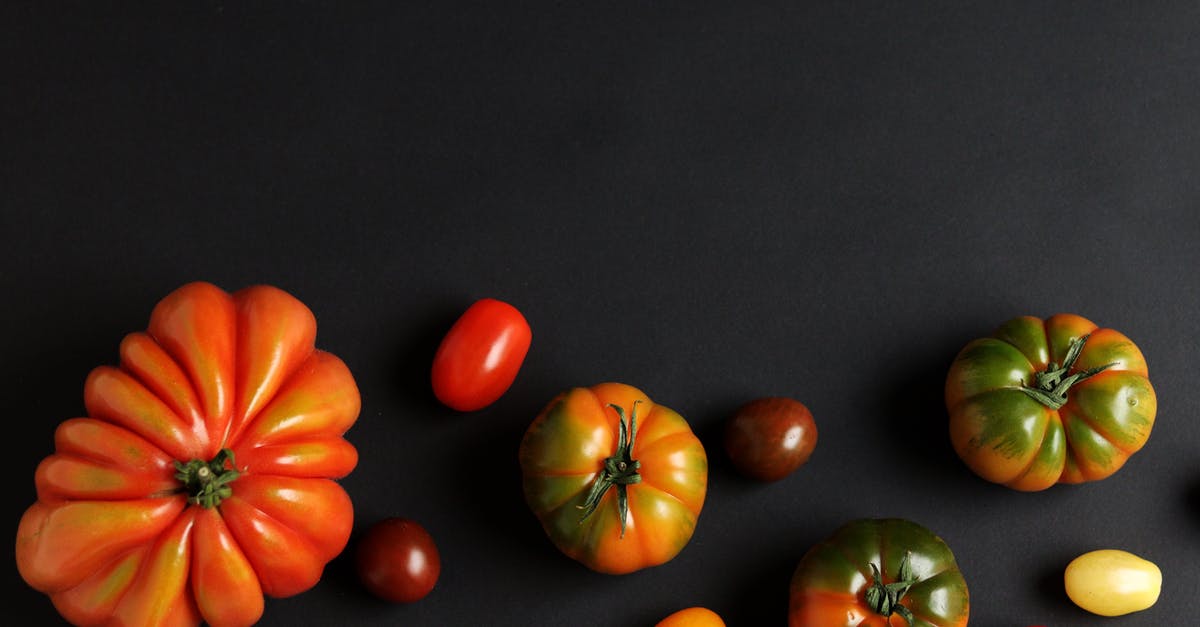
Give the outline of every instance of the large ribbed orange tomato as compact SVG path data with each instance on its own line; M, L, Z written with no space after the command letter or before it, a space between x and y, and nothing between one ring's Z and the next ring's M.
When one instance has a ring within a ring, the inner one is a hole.
M64 618L78 625L250 625L262 616L265 595L281 597L297 594L317 584L325 565L345 548L352 526L352 503L335 479L346 475L357 465L357 452L342 436L356 420L361 402L354 378L339 358L314 348L316 321L306 306L284 291L263 285L230 294L208 283L191 283L171 293L154 308L147 331L129 334L120 345L120 367L100 366L88 376L83 394L88 416L63 421L55 435L55 453L40 463L35 476L38 499L21 518L16 539L16 564L26 583L47 594Z

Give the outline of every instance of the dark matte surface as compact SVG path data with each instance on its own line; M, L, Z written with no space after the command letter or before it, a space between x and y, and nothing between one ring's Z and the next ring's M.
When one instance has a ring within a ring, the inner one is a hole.
M6 535L34 497L32 476L57 423L82 411L82 382L92 366L114 362L120 337L144 326L154 302L181 283L202 278L232 290L252 283L275 283L307 302L319 319L318 345L345 358L361 385L364 411L349 436L362 460L344 484L356 504L356 539L368 523L393 514L421 520L440 543L445 571L434 593L417 605L391 607L365 595L344 555L310 593L267 604L265 625L649 625L684 605L707 605L735 626L785 624L789 574L803 551L852 517L903 516L925 524L950 542L972 587L972 626L1180 625L1190 621L1200 569L1200 401L1195 374L1200 303L1200 41L1196 3L781 3L757 7L584 3L348 7L314 2L252 14L237 3L196 2L135 14L8 6L0 11L0 216L0 354L8 441ZM1013 315L1076 312L1131 335L1147 356L1161 409L1148 446L1108 481L1026 495L988 484L971 474L949 448L941 396L946 368L960 346ZM665 566L618 578L594 574L555 551L521 500L515 450L530 419L559 390L606 380L628 381L690 419L711 457L710 496L691 545ZM532 350L513 389L488 410L463 416L437 406L428 388L428 369L438 338L467 305L487 295L522 308L535 330ZM720 425L739 403L762 395L791 395L815 414L821 438L810 464L779 484L761 485L737 478L720 452ZM1123 547L1157 562L1166 575L1162 598L1150 612L1102 620L1075 608L1062 593L1060 573L1072 556L1099 547ZM54 624L56 613L9 568L4 574L10 611L32 624Z

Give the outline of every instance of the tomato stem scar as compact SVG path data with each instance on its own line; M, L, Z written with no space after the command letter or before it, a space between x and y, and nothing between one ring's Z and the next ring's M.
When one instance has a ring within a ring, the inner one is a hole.
M1035 374L1036 386L1024 386L1020 388L1024 393L1048 407L1057 410L1067 403L1067 391L1073 386L1115 365L1115 362L1067 375L1077 361L1090 334L1072 340L1061 368L1057 363L1051 362L1046 370Z
M199 505L210 509L219 505L222 500L233 495L229 484L241 475L235 468L233 451L227 448L221 450L210 462L194 459L185 464L176 460L174 464L177 472L175 476L182 484L182 490L188 494L188 503Z
M892 614L898 614L911 626L915 620L911 610L899 603L912 585L918 580L911 571L911 552L906 552L899 565L896 582L888 584L883 583L879 565L870 563L873 579L871 586L865 593L867 604L874 612L889 618Z
M604 494L615 485L617 489L617 504L621 527L621 537L624 536L628 515L628 505L627 486L642 481L639 472L640 462L632 459L632 450L637 432L636 409L640 400L635 400L632 406L627 429L624 408L614 404L607 405L616 411L619 419L619 444L613 455L605 459L603 468L593 483L583 504L576 507L584 510L580 523L587 519L597 508Z

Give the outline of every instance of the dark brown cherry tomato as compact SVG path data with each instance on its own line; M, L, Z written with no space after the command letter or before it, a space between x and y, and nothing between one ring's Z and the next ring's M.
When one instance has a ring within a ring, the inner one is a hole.
M409 603L422 599L432 591L440 574L440 556L432 537L422 526L413 521L401 518L387 518L374 524L358 544L356 558L359 577L367 589L378 597L392 602Z
M473 411L484 408L499 399L509 388L515 379L531 344L531 329L523 315L513 306L498 300L486 298L476 302L464 312L444 337L434 357L431 376L434 395L445 405L459 411Z
M810 411L801 403L789 398L772 397L754 400L740 408L726 425L724 440L727 454L737 469L748 477L764 481L779 481L808 461L817 443L817 429Z

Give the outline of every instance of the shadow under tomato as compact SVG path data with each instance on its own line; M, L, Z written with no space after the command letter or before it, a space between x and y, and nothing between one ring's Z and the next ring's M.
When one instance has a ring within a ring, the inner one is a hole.
M1197 476L1188 486L1185 492L1185 506L1187 511L1195 523L1200 524L1200 476Z
M424 415L436 417L450 414L454 411L440 404L432 392L431 373L433 359L442 339L465 309L471 304L468 299L461 302L439 302L403 321L396 327L406 329L406 334L392 341L381 343L389 352L390 367L386 368L389 378L383 385L375 386L375 390L390 391L397 397L385 400L400 402Z
M781 555L768 560L759 562L759 568L748 577L741 578L738 583L738 595L735 603L724 617L725 622L730 625L786 625L788 621L789 585L800 555Z
M901 457L899 461L922 474L944 476L949 474L968 475L954 452L949 436L947 411L944 402L944 391L946 376L952 360L966 340L960 342L958 338L944 337L936 341L927 341L920 346L902 351L907 363L903 369L891 367L880 373L879 379L886 382L878 397L879 405L876 412L881 421L880 432L887 433L891 441L891 451ZM885 359L884 363L895 363Z
M726 425L741 406L754 399L748 396L743 398L721 400L712 404L712 408L688 418L696 436L702 441L708 461L710 486L714 481L727 482L744 487L763 484L762 482L745 477L738 471L730 460L725 448L724 434Z
M559 552L547 537L539 522L525 502L518 452L526 428L541 409L541 405L522 394L510 392L491 408L483 410L491 415L469 417L479 421L463 434L454 454L466 462L448 480L447 488L453 495L455 510L464 531L498 562L526 564L530 572L548 573L566 569L578 570L579 566Z
M1039 571L1033 581L1036 588L1035 593L1041 604L1059 606L1065 604L1070 605L1069 599L1065 594L1063 572L1066 564L1070 561L1071 557L1067 556L1056 560L1048 560L1047 563L1053 566L1047 566Z

